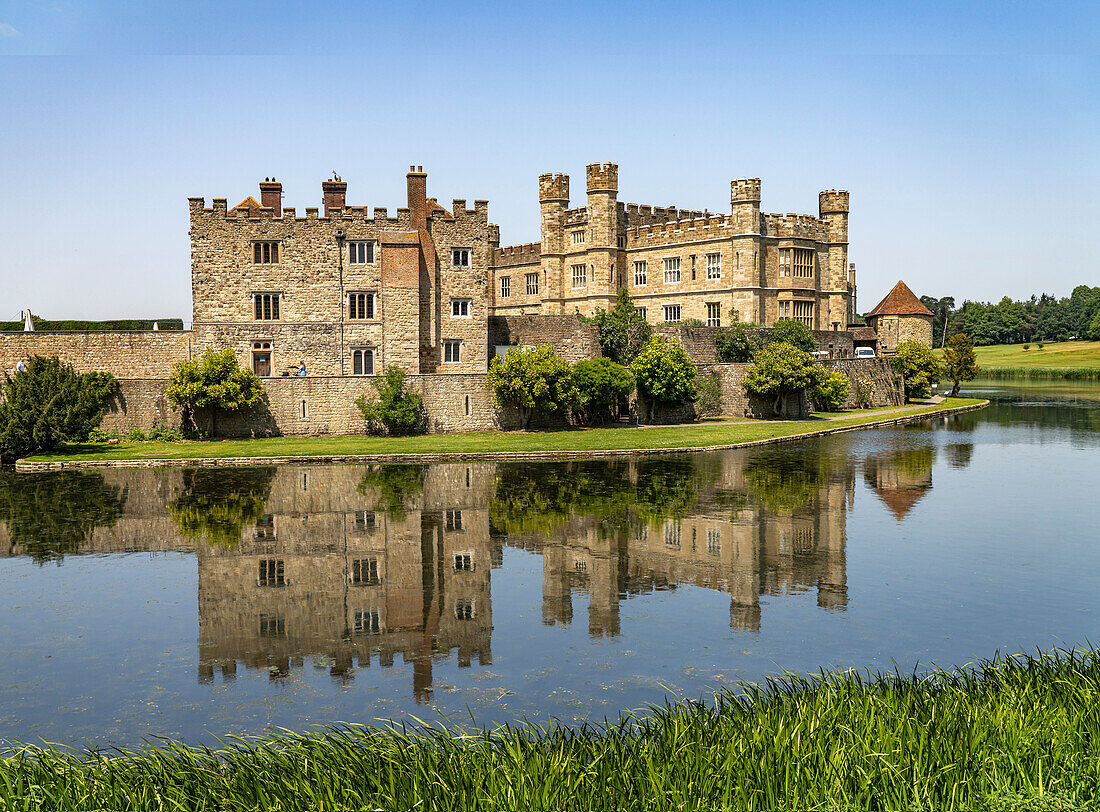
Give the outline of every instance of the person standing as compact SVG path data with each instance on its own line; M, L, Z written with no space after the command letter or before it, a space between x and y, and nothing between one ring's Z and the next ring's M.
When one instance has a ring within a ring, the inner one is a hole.
M21 359L17 363L15 371L17 373L21 373L26 371L26 366L25 359Z
M300 361L300 365L298 373L298 377L306 377L307 373L304 361Z

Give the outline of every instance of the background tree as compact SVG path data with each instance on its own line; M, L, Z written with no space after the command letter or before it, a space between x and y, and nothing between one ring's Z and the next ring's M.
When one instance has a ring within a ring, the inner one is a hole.
M572 369L573 381L578 393L578 404L592 420L618 415L618 403L635 389L636 381L630 370L605 357L596 359L579 361Z
M744 363L750 361L753 355L763 344L756 334L750 334L746 326L740 323L733 326L716 330L714 337L716 359L718 363Z
M833 412L841 410L847 401L850 391L850 381L843 373L822 369L815 386L811 393L811 397L818 410Z
M906 401L916 398L928 398L931 393L931 384L938 382L940 375L940 363L930 349L921 342L913 341L907 341L897 344L896 355L889 360L892 368L904 375Z
M823 367L816 365L809 353L787 342L776 342L767 345L757 352L743 382L743 387L750 393L773 398L773 412L781 417L785 412L787 399L806 390L814 390L824 373Z
M8 462L29 454L49 451L64 443L79 443L88 441L89 433L99 425L108 405L117 392L117 380L108 373L97 372L78 374L71 365L62 362L56 357L33 356L27 360L26 370L4 378L4 398L0 406L0 460Z
M568 362L556 354L550 346L541 346L530 350L516 349L494 358L490 365L487 381L494 394L494 404L498 407L512 406L519 410L523 426L526 430L533 412L566 412L579 404L579 397Z
M601 351L604 356L621 365L628 366L641 349L646 345L652 334L652 329L644 317L639 313L626 289L620 289L616 305L611 311L597 310L594 316L587 320L597 326Z
M765 344L781 343L787 343L806 353L812 353L818 350L818 345L811 329L803 322L792 319L779 319L771 329L767 331L766 336L764 340Z
M687 355L679 341L666 342L662 336L654 335L629 365L636 379L638 391L650 405L650 419L654 416L657 404L670 405L690 399L694 391L694 383L697 373L697 368Z
M234 349L228 347L218 351L207 349L200 358L182 361L174 365L171 377L165 392L166 398L183 409L183 421L185 426L191 424L197 410L209 410L209 437L215 435L218 410L232 411L255 406L262 402L264 392L259 379L252 370L240 368Z
M182 477L183 491L167 505L168 512L183 535L195 541L228 546L238 545L245 526L258 524L263 516L277 468L270 466L257 467L184 469Z
M965 333L953 335L943 351L942 370L943 376L954 383L949 396L958 397L961 382L973 380L979 374L973 343Z
M378 394L377 399L367 401L365 394L354 401L366 421L370 433L397 435L408 435L421 432L424 427L424 415L421 395L406 390L405 385L406 374L404 370L394 366L387 366L384 375L373 379L372 383Z
M921 296L920 300L933 314L932 334L933 338L933 347L937 342L943 347L946 340L946 331L952 314L955 308L955 302L954 297L949 296L938 299L930 296Z

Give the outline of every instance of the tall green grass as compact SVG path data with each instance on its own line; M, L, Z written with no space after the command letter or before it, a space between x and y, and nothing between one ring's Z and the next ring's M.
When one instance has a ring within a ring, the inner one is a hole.
M216 751L167 743L147 751L73 751L22 745L0 763L0 807L7 809L489 809L744 810L1091 809L1100 789L1100 652L1091 650L996 659L966 669L922 675L822 674L812 678L790 677L715 695L713 702L671 704L613 722L576 728L517 724L496 729L329 727L302 734L284 732L265 738L233 739Z
M1021 367L988 367L982 366L980 372L981 377L995 379L1024 378L1047 379L1083 380L1100 380L1100 368L1067 368Z

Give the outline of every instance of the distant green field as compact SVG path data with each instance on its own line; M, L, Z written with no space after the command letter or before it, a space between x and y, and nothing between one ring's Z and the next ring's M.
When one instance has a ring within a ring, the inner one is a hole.
M1100 379L1100 341L1069 341L1045 344L1040 350L1037 343L1032 343L1026 351L1023 344L982 346L975 348L978 363L982 370L981 377L1041 377L1083 379Z

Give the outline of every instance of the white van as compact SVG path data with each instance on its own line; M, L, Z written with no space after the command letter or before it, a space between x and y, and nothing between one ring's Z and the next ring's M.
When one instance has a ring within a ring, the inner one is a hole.
M876 354L875 349L871 347L859 347L855 349L855 358L875 358Z

